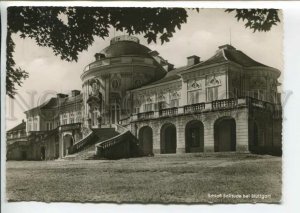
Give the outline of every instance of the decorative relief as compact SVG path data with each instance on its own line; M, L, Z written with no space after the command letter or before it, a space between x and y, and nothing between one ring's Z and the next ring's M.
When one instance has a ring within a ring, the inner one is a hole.
M157 96L157 100L158 102L163 101L165 101L166 97L165 98L164 94L158 94Z
M100 87L100 81L97 79L93 79L89 81L89 85L91 86L91 91L90 95L97 96L98 96Z
M202 78L207 75L216 74L224 74L226 71L226 66L220 66L216 67L203 69L199 69L191 72L181 74L184 81L185 81L197 78Z
M174 91L170 93L170 100L180 99L180 93L176 91Z
M142 80L140 79L136 79L134 83L134 86L137 87L141 87L142 85Z
M187 86L188 86L188 90L191 90L202 89L202 86L199 79L198 81L195 80L189 80Z
M206 81L206 84L208 87L213 86L217 86L221 85L221 80L215 77L217 76L214 75L209 77L208 77Z
M146 99L146 102L151 103L153 101L152 97L148 96Z
M135 94L138 96L150 96L154 94L162 94L167 92L180 90L182 87L182 86L181 82L176 82L171 84L160 86L159 86L153 88L149 88L141 90L135 91Z
M114 89L118 89L120 87L121 83L120 79L114 78L116 79L112 79L111 82L111 87Z

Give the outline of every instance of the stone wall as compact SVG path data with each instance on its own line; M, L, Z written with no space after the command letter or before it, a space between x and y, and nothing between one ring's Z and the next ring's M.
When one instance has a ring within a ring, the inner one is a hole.
M184 153L186 149L185 132L187 123L194 120L198 120L202 122L204 126L204 152L210 152L214 151L214 124L218 119L233 118L236 124L236 151L248 152L248 109L244 107L242 108L238 108L227 110L212 111L196 114L183 115L179 115L171 117L152 119L141 121L139 121L132 123L132 129L135 130L136 128L136 136L138 137L139 130L144 126L148 126L152 129L153 135L153 153L161 153L161 129L163 125L168 123L176 125L177 148L176 153Z

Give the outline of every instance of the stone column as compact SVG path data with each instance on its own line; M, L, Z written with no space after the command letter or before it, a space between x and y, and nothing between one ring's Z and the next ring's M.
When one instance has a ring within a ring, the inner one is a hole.
M177 123L176 130L176 138L177 146L176 153L184 153L186 152L185 139L185 125L184 118L180 117L182 118L178 118L177 122L175 123Z
M203 120L204 130L204 152L214 152L214 119L210 118L205 118L207 119Z
M63 136L61 132L59 131L58 135L59 133L59 158L63 158L63 144L64 146L63 141Z
M248 127L248 112L247 108L242 109L238 110L235 116L236 126L236 151L241 152L249 152L249 146Z
M154 123L151 123L150 127L152 128L153 134L153 153L156 154L160 154L161 152L161 137L160 132L161 134L160 129L161 125L156 122L152 122Z

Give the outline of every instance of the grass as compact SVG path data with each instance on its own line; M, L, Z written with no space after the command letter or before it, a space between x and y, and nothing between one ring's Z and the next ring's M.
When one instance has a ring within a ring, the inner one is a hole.
M7 200L12 201L33 201L58 202L62 201L73 202L124 202L129 203L133 202L144 203L207 203L216 202L220 203L259 202L280 202L281 196L281 158L277 157L246 154L221 153L213 154L194 154L160 155L149 157L126 159L110 161L106 160L76 161L45 161L41 162L27 161L20 162L16 161L7 162L7 189ZM255 197L234 198L233 196L268 195L264 200L260 197Z

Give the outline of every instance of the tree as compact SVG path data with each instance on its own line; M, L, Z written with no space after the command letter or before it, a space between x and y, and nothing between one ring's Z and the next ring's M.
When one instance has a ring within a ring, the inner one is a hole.
M20 68L16 68L16 65L13 59L13 54L15 45L11 37L13 34L17 34L22 38L28 37L34 39L39 46L48 47L52 48L53 52L63 60L70 61L78 61L78 54L93 44L95 35L103 38L108 37L110 27L114 28L118 31L124 31L129 34L143 34L149 43L156 42L158 38L162 43L168 42L177 29L181 30L181 25L187 22L188 15L186 9L182 8L128 8L80 7L8 7L8 14L7 53L7 74L6 81L7 95L13 98L16 93L16 84L20 86L24 80L28 77L28 73ZM267 31L279 21L277 10L247 10L229 9L225 12L232 12L236 11L236 18L246 20L245 26L258 31Z

